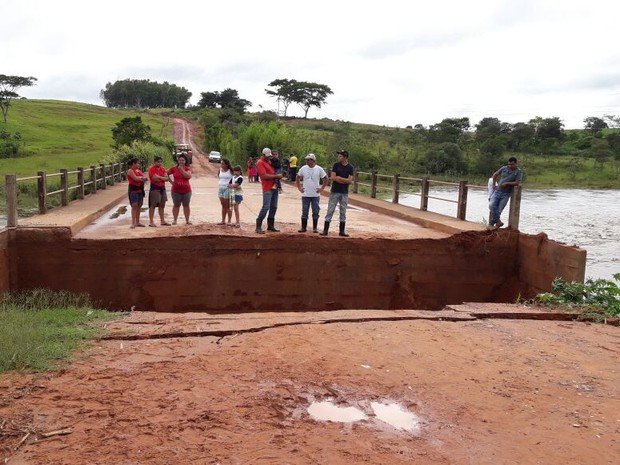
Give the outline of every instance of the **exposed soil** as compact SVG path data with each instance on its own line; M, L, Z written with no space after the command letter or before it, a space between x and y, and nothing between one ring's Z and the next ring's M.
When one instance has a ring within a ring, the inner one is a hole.
M109 325L113 335L94 344L67 369L40 375L5 375L0 377L0 457L12 464L73 464L77 463L152 464L188 463L221 464L616 464L620 458L620 380L618 360L620 336L617 327L578 322L517 319L477 319L470 316L471 304L465 312L351 311L225 315L137 313ZM329 400L340 407L356 407L367 415L367 419L350 423L317 420L307 411L311 403ZM393 403L418 416L419 429L403 430L377 419L370 402ZM501 308L502 304L484 304L484 313ZM521 312L517 306L503 306L512 315Z

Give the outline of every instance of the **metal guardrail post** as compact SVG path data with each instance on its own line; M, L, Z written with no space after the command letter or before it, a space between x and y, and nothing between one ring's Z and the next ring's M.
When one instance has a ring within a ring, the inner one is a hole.
M428 209L428 199L430 187L429 177L423 177L421 183L421 201L420 210L425 211L429 210Z
M7 227L16 227L18 218L17 201L17 183L15 174L7 174L5 177L6 199L7 217Z
M508 225L509 228L517 230L519 229L520 209L522 190L522 186L514 186L511 195L510 199L510 203Z
M372 172L371 183L371 198L376 198L377 187L377 183L378 177L376 171L374 171Z
M38 197L39 213L44 214L47 212L47 186L46 171L40 171L36 173L38 177L37 181L38 189L37 188Z
M353 184L353 193L357 194L358 192L358 190L359 174L357 170L354 171Z
M100 164L102 179L102 189L106 189L107 187L107 182L105 166L104 164Z
M399 179L400 175L399 174L395 174L393 178L392 186L393 188L393 195L392 202L396 204L400 203L399 202Z
M78 193L78 199L84 199L85 195L85 189L84 172L84 168L80 167L77 168L78 174L77 172Z
M461 220L466 220L467 199L468 189L468 181L460 181L459 184L458 202L457 211L457 218Z
M68 170L63 168L64 169L60 169L60 178L61 198L61 206L68 206Z

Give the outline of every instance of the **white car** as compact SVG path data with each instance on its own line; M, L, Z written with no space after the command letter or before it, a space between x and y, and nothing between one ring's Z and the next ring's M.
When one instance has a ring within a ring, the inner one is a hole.
M220 152L216 151L211 151L208 156L208 158L209 162L213 162L218 163L221 161L221 156Z

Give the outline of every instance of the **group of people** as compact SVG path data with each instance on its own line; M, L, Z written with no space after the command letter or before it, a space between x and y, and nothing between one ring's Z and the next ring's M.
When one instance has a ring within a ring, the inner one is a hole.
M313 232L319 234L318 225L320 208L319 203L320 196L327 185L327 174L323 168L316 164L316 156L310 152L305 158L306 164L297 172L297 162L295 158L295 185L302 195L302 208L300 233L306 233L310 210L312 210ZM256 219L256 233L264 234L263 221L267 218L267 231L276 232L280 231L275 227L275 221L280 190L277 186L283 176L277 169L278 164L272 162L278 158L270 148L264 148L256 166L260 178L263 195L262 207ZM338 162L333 165L330 176L332 184L328 207L321 235L326 236L329 230L331 221L337 206L339 206L339 236L348 237L346 230L346 211L348 203L348 186L353 182L354 168L348 161L349 153L345 149L337 152ZM289 165L289 171L294 168Z
M158 209L161 226L171 226L165 219L164 210L167 199L165 183L169 181L172 185L171 194L173 205L173 218L172 225L176 225L180 211L182 205L186 224L191 225L190 216L190 203L192 192L190 181L192 173L188 158L185 154L177 155L176 165L168 169L163 166L163 157L155 156L153 165L149 169L146 177L139 167L139 162L138 158L132 158L128 163L127 177L132 219L131 228L147 226L140 222L140 212L146 195L144 187L147 179L150 183L150 187L148 200L149 204L149 227L157 227L154 221L155 209Z

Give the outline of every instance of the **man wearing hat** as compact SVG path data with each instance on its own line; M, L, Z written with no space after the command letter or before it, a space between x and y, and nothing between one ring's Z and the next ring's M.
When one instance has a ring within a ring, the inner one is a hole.
M338 162L333 165L330 178L332 182L331 191L328 206L327 213L325 217L324 230L320 235L327 236L331 220L337 205L339 205L339 218L340 222L339 235L345 237L350 236L345 232L346 220L346 210L348 203L348 186L353 182L354 168L348 161L349 155L348 151L344 150L337 151L338 157Z
M262 207L256 220L256 228L255 232L261 234L266 233L262 228L263 221L266 215L268 227L266 231L279 232L275 227L275 216L278 205L278 189L273 189L275 181L282 178L282 174L277 174L274 168L269 161L272 156L272 151L268 148L263 148L261 157L256 164L257 171L261 180L261 184L263 196L263 202Z
M302 205L301 228L298 232L302 233L307 231L308 216L310 207L312 207L313 232L318 234L319 205L320 193L325 189L327 175L323 168L316 164L316 158L314 154L310 153L305 157L306 163L299 171L296 175L295 181L297 188L302 194Z

